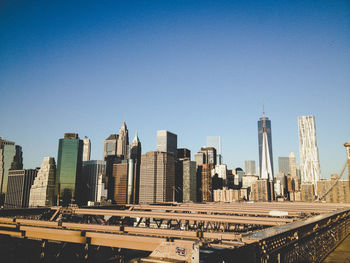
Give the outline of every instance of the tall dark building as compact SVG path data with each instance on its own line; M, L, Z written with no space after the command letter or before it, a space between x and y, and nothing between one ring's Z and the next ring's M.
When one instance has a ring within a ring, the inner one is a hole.
M202 147L200 151L200 152L204 153L204 164L212 164L214 168L217 163L217 152L215 148L213 147Z
M179 159L183 159L190 160L191 158L191 151L188 149L184 148L181 148L177 149L177 158Z
M270 181L272 181L274 177L273 164L272 138L271 131L271 122L268 117L263 116L259 119L258 124L258 134L259 156L259 164L260 178L263 179L267 179Z
M140 176L141 156L142 152L141 143L138 137L138 134L136 133L134 138L131 144L130 149L129 167L128 170L128 194L127 203L132 203L136 204L139 203L139 198Z
M10 141L4 140L0 136L0 195L0 204L4 203L5 196L7 188L8 176L9 170L19 170L23 168L22 157L22 148L14 143Z
M39 170L33 169L26 170L10 170L8 174L8 181L7 190L4 207L15 208L25 208L29 206L30 190L38 171Z
M104 180L105 175L106 163L107 162L100 160L88 160L90 161L85 161L83 162L82 171L82 183L83 181L82 187L81 185L84 195L83 205L88 203L88 201L98 202L102 199L101 198L99 191L99 187L103 187L99 184L99 178L101 175ZM101 193L103 189L101 189Z
M184 178L188 180L185 180L185 184L190 184L190 177L192 179L190 174L191 170L189 165L184 166L184 162L190 161L191 155L190 149L182 148L181 149L177 149L177 157L175 169L175 201L179 202L183 202L184 189ZM185 185L185 188L190 192L189 185ZM187 199L190 199L189 194L189 193L184 194L187 195ZM191 184L193 184L192 180ZM195 170L194 173L195 175Z
M82 184L81 172L82 168L83 146L83 141L79 139L78 134L72 133L65 133L64 138L59 140L58 156L57 167L57 188L59 193L59 197L63 206L65 206L72 202L82 203L84 194L81 188Z

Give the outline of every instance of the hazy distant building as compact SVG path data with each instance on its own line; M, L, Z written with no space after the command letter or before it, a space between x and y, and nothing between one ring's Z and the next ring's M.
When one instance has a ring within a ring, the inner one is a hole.
M171 132L164 130L158 130L157 133L157 151L161 152L165 152L172 153L174 156L176 160L177 157L177 135Z
M274 177L273 164L272 142L271 127L271 122L268 117L263 116L259 119L258 124L258 133L259 155L259 164L260 178L263 179L267 179L270 181L272 181Z
M85 138L83 140L83 161L90 161L91 151L91 142L89 138L85 136Z
M316 138L316 129L315 120L314 116L298 116L299 138L300 162L301 176L301 180L302 184L313 183L315 188L315 193L317 193L317 183L320 179L320 167L318 151L317 143Z
M197 165L201 165L205 163L204 159L205 157L205 156L203 152L199 152L195 154L194 157L194 161L195 161Z
M130 147L130 156L128 170L128 192L127 203L129 204L134 203L134 204L139 202L139 194L140 172L141 158L142 150L141 143L138 137L138 134L136 133Z
M294 151L289 154L289 171L291 178L294 182L293 192L294 190L299 192L300 188L300 179L298 173L297 165L296 163Z
M42 162L40 169L39 169L36 177L30 190L29 205L30 207L45 206L52 206L57 203L54 197L58 195L55 193L56 171L56 165L54 157L45 157Z
M161 152L149 152L141 156L140 186L139 201L141 203L153 203L166 202L173 201L175 194L175 159L173 153Z
M5 202L4 206L10 208L25 208L29 206L30 189L32 185L37 174L38 170L34 169L28 169L24 170L10 170L8 173L8 179L7 192L5 198Z
M101 200L104 189L98 189L103 186L101 184L105 187L103 180L105 176L106 170L106 162L102 160L91 160L83 162L82 171L82 190L84 194L84 199L83 203L86 204L90 201L94 202L98 202ZM101 176L102 182L99 182Z
M3 140L1 136L0 138L0 194L1 192L0 200L0 204L3 204L7 188L8 177L8 173L10 169L15 170L19 170L23 168L22 150L21 146L15 145L15 143L10 141Z
M286 175L290 174L289 163L289 157L278 157L278 162L279 172L283 172Z
M245 163L245 174L248 175L256 175L256 168L255 161L253 160L246 160Z
M74 201L81 204L84 193L82 191L82 178L81 178L83 147L83 141L79 139L78 134L72 133L65 133L64 138L59 140L58 156L57 165L57 179L56 186L59 192L59 196L62 201L61 204L65 206Z
M216 155L217 159L216 160L216 164L222 164L222 152L221 141L221 137L219 136L207 136L206 141L207 139L207 142L206 146L209 147L214 147L216 150Z
M125 121L124 121L119 132L119 134L117 144L117 156L123 157L123 159L128 159L129 155L129 141L128 130Z
M103 159L104 160L106 160L106 157L109 156L116 156L117 154L117 147L118 135L114 134L111 134L104 142Z

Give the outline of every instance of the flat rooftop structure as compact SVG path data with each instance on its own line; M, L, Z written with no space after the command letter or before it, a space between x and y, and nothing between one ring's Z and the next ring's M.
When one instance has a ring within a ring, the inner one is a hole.
M229 262L233 257L248 262L281 260L282 262L321 261L350 233L350 204L279 202L238 202L236 203L205 203L201 204L191 203L178 204L174 203L96 207L61 207L18 209L0 209L0 236L6 236L16 239L35 240L41 242L53 242L57 244L70 244L81 245L89 248L82 253L102 247L117 249L125 257L137 251L148 252L140 260L145 262L175 260L188 262L211 261L216 257ZM217 255L212 257L208 255Z

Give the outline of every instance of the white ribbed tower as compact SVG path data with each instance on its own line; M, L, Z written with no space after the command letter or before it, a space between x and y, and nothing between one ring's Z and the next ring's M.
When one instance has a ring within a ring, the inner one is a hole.
M315 117L313 116L298 116L299 138L300 161L301 179L302 183L314 183L315 193L317 193L317 183L320 179L320 167L318 150L316 138L316 134Z
M263 124L263 135L262 154L262 158L261 175L261 179L268 179L269 181L273 181L273 176L271 164L271 158L269 153L270 153L269 149L270 145L269 146L267 135L265 121Z

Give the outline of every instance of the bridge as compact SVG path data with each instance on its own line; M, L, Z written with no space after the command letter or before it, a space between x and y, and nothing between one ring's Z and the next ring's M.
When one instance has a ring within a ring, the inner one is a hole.
M56 207L0 210L0 262L19 262L190 262L313 262L320 262L350 234L350 204L307 203L289 202L274 202L264 203L238 202L232 203L181 204L174 203L95 207Z

